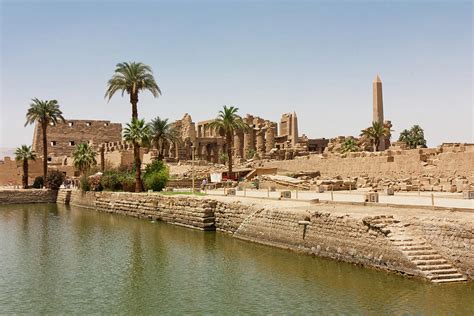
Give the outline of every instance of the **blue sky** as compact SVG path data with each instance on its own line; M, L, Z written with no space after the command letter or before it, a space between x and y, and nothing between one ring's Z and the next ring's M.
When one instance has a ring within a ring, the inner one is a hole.
M128 98L117 95L109 102L103 98L107 80L111 77L116 63L124 61L140 61L150 65L164 94L156 100L147 93L140 95L139 116L150 119L158 115L175 120L188 113L197 121L212 118L224 104L239 106L241 114L251 113L277 121L284 112L296 111L300 121L299 130L312 138L356 135L372 121L372 82L377 73L383 78L385 118L392 121L395 137L405 128L418 123L424 128L430 147L445 142L473 142L473 50L472 2L391 1L387 2L249 1L1 1L1 110L0 147L15 147L32 141L32 127L23 127L25 114L31 98L58 99L66 118L83 119L108 119L123 123L128 121L131 114Z

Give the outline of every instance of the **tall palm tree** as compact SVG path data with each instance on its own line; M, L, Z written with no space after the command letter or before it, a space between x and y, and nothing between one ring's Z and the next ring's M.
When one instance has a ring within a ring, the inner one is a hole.
M132 142L134 151L135 178L135 192L141 192L143 187L141 179L141 170L140 147L143 146L148 146L150 138L150 129L149 125L145 123L144 119L132 119L131 123L127 123L123 133L123 136L126 141Z
M232 178L232 156L233 140L233 136L236 131L244 131L249 129L249 127L237 113L239 108L232 106L228 107L224 104L223 110L219 111L217 118L209 124L209 127L215 129L219 131L223 131L226 140L228 163L228 178Z
M25 190L28 186L28 160L34 160L36 159L36 155L34 151L33 152L31 146L23 145L21 145L21 147L16 148L15 153L15 159L18 161L22 161L23 163L23 172L22 181L23 187Z
M85 143L80 144L76 145L72 154L73 158L74 165L82 174L89 170L93 166L97 164L96 155L95 151L89 144Z
M149 123L151 141L152 143L158 151L158 159L161 160L164 158L164 151L167 146L168 145L178 140L178 135L172 124L168 123L168 119L162 119L158 116Z
M373 122L371 126L361 131L361 132L360 136L364 136L370 139L371 139L374 144L374 151L378 151L378 150L380 143L381 138L389 137L390 135L390 129L386 127L382 124L378 122Z
M399 141L405 142L408 146L409 148L414 149L418 147L419 146L426 147L426 141L424 137L424 132L422 128L418 125L415 125L409 130L406 129L401 132L399 137Z
M122 97L125 92L130 96L130 102L132 105L132 119L138 119L137 104L139 100L138 98L139 92L146 90L150 91L155 98L161 95L161 91L155 80L150 66L144 64L139 62L124 62L116 65L115 73L114 74L107 84L107 89L105 94L105 98L111 99L114 94L118 91L121 91Z
M59 108L58 100L41 100L37 98L33 98L31 103L26 115L26 121L25 126L36 123L40 124L42 131L43 155L43 176L45 187L47 184L47 157L48 159L47 150L47 128L50 123L57 124L58 121L66 122L63 116L62 117L62 112Z

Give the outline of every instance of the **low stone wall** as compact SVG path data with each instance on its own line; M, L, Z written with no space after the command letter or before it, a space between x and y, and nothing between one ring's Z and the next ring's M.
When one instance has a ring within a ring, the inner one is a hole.
M36 189L17 189L13 190L0 190L0 204L12 204L35 203L55 203L56 201L57 191L50 190Z
M101 192L84 192L72 190L69 199L69 204L98 210L98 211L118 214L161 221L174 224L202 230L215 230L215 221L214 212L217 202L209 199L183 196L176 197L170 196L166 196L154 193ZM69 195L62 192L59 195L58 203L67 203L67 196Z
M220 204L216 210L216 222L217 229L231 233L237 238L260 243L298 251L310 254L387 270L395 271L409 275L419 275L415 265L408 260L402 253L393 247L386 235L375 225L371 225L369 221L343 216L336 216L329 213L312 211L276 210L257 208L251 208L244 206Z

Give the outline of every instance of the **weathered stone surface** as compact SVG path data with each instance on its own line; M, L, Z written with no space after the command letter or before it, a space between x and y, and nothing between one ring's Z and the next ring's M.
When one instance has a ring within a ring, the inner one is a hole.
M56 203L57 191L50 190L36 189L29 189L23 190L22 188L17 190L0 190L0 204L11 204L34 203Z

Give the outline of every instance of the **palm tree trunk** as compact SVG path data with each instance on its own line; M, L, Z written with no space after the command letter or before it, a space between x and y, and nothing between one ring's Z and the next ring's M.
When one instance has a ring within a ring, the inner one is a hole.
M227 147L228 165L228 179L231 179L232 177L232 139L232 135L231 133L227 133L226 137L227 139Z
M43 122L42 124L42 128L43 136L42 134L43 150L43 182L45 187L47 187L47 165L48 161L47 148L47 122Z
M26 189L27 189L28 185L28 161L27 159L23 159L23 178L22 176L23 188Z
M135 173L135 181L136 179L135 186L135 192L141 192L142 190L141 173L141 169L140 150L140 145L135 142L133 143L134 151L134 156L136 172Z
M135 120L138 119L137 102L138 104L138 93L133 93L131 94L130 95L130 101L132 105L132 120L135 119Z

